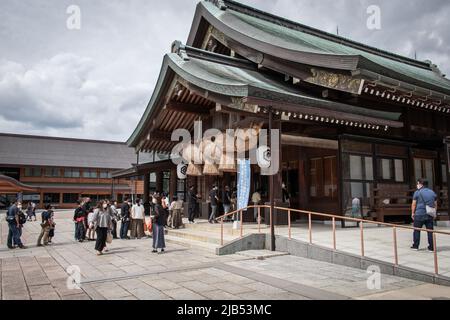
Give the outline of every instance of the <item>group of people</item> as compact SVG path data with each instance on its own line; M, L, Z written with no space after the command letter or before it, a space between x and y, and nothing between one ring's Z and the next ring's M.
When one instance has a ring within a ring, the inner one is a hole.
M208 200L211 207L211 212L207 221L212 224L217 223L217 217L219 213L219 209L223 209L223 214L226 215L231 212L237 210L237 189L231 190L229 186L225 186L221 196L220 195L219 189L217 185L214 185L210 191L209 194ZM193 193L194 187L190 187ZM231 217L227 217L227 221L231 219ZM191 200L191 193L190 198Z
M225 186L221 194L217 185L214 185L210 191L208 196L208 200L211 208L211 212L208 218L208 222L212 224L217 223L217 216L222 213L223 208L223 216L237 210L237 189L235 188L231 189L229 186ZM191 187L188 195L189 203L189 221L193 223L195 219L191 218L191 212L193 217L195 213L194 209L200 196L195 194L194 187ZM252 194L251 199L253 205L260 205L262 201L261 190L258 189ZM238 214L234 214L231 216L224 217L224 221L232 221L238 219ZM258 211L254 209L254 220L258 222Z
M27 216L23 211L22 203L15 198L7 210L6 219L8 226L7 248L12 249L18 248L25 249L26 247L21 240L24 224L28 221L32 221L32 216L36 222L36 206L33 202L28 203L27 210L26 208ZM54 212L52 207L50 204L46 204L44 210L41 215L41 231L38 237L37 246L48 245L52 243L52 239L54 235L56 223L54 221Z
M76 241L82 242L86 240L96 241L95 248L98 255L102 255L107 249L107 243L111 243L113 239L140 239L146 236L145 231L149 231L153 237L152 252L165 251L164 227L179 228L183 226L182 218L183 206L183 201L174 196L170 202L168 195L163 193L155 193L151 196L152 202L144 205L139 198L133 204L128 198L123 201L119 211L117 201L102 200L98 202L95 208L91 206L91 200L87 198L79 202L73 217L75 228L74 236ZM425 227L429 230L433 230L435 214L437 208L436 195L433 190L429 189L427 180L419 179L417 183L417 190L413 196L412 211L412 218L414 222L414 227L419 228ZM36 220L35 206L30 202L26 208L27 216L22 210L22 203L14 199L7 212L6 219L9 229L7 243L8 249L21 248L26 248L21 239L23 227L27 221ZM223 207L224 215L236 210L236 190L231 191L229 187L225 187L220 198L218 186L214 186L209 193L209 199L211 210L209 217L209 223L217 223L216 217L220 203ZM46 246L52 243L56 225L54 219L54 210L50 204L46 204L44 210L41 214L41 231L38 237L37 246ZM200 195L195 192L195 187L190 186L188 196L188 213L189 223L193 223L198 211L198 202ZM420 230L414 230L412 249L418 250L420 241ZM254 205L260 204L261 200L260 190L256 190L251 199ZM432 233L428 233L428 251L434 250ZM119 220L121 222L119 237L117 235L117 228ZM146 214L150 215L150 221L146 223Z
M102 200L98 202L95 208L91 207L89 198L83 200L78 202L78 206L75 210L73 220L75 224L75 240L81 242L86 240L91 241L96 240L95 249L98 255L102 255L104 251L107 251L107 243L111 243L113 239L120 239L124 240L135 239L140 239L146 237L146 230L150 233L153 239L152 252L157 252L159 248L163 253L165 248L164 227L179 228L183 226L182 219L183 201L178 199L175 195L170 202L168 195L164 193L155 193L151 196L152 202L144 205L141 199L136 199L133 204L129 198L124 200L119 209L116 201ZM116 230L120 220L119 238ZM146 220L146 214L150 215L149 223ZM93 238L96 233L96 239Z

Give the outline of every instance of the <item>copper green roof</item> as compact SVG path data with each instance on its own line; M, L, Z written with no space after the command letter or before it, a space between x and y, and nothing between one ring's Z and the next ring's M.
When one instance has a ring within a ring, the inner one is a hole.
M222 96L238 98L253 97L262 98L276 102L281 102L308 107L315 107L335 112L341 112L363 117L369 117L394 122L399 119L399 113L381 111L339 103L314 97L273 78L260 72L256 69L250 67L234 66L233 62L238 59L222 56L223 61L219 62L216 54L192 48L203 52L201 57L194 57L182 58L178 53L169 53L164 56L161 72L155 89L151 99L137 127L127 142L130 146L136 147L140 136L146 134L144 131L162 98L170 94L166 91L168 87L167 83L176 75L185 81L199 88Z
M337 36L308 27L246 6L232 1L222 1L227 7L225 11L209 1L202 1L196 11L212 25L228 37L264 53L276 56L280 58L312 65L350 70L365 69L396 79L401 80L430 89L445 93L450 93L450 81L434 70L429 63L419 61L374 48ZM193 27L188 43L192 46L197 30Z

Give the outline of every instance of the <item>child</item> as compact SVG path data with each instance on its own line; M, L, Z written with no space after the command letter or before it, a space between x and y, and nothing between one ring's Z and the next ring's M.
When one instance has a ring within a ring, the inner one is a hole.
M95 232L94 227L93 216L94 218L94 209L92 208L89 209L88 218L88 227L89 225L88 232L88 241L92 241L95 240L94 237Z

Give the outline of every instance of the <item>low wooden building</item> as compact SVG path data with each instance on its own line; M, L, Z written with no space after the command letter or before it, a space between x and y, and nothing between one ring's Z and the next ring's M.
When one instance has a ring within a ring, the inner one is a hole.
M439 197L439 219L448 220L449 165L448 142L445 138L450 135L450 82L432 62L415 60L359 43L272 15L230 0L201 1L197 7L186 46L178 41L173 43L171 52L165 55L159 78L150 101L138 125L127 143L138 152L154 152L169 154L178 141L170 141L173 130L183 128L192 132L195 119L203 121L203 129L216 128L223 131L232 128L247 128L257 124L267 129L269 113L274 114L274 127L281 130L280 168L274 190L268 190L269 177L261 175L257 165L252 165L252 190L262 189L263 200L267 201L269 192L273 193L278 204L282 205L281 184L285 183L291 195L289 206L313 211L354 216L356 202L362 216L379 220L408 221L412 193L417 178L426 178ZM143 164L118 173L114 177L144 176L144 199L152 189L184 196L188 184L194 184L203 197L201 206L203 217L208 213L207 196L212 184L236 186L236 173L221 172L218 176L195 176L182 181L177 178L176 167L169 159L164 162Z
M125 143L101 141L9 134L0 134L0 206L4 207L13 198L18 198L25 202L34 201L41 209L45 203L50 203L59 208L73 208L77 200L83 197L90 197L93 202L105 198L121 200L127 195L142 196L143 192L143 182L141 176L130 179L112 180L111 172L129 167L138 160L133 148L129 148ZM141 159L148 161L152 158L145 155Z

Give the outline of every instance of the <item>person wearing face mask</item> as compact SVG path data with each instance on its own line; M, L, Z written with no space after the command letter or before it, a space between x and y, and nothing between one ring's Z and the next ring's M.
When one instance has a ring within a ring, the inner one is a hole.
M94 215L93 220L95 231L96 229L97 237L95 247L96 252L97 250L97 255L102 255L103 251L106 247L106 242L109 230L112 230L112 220L110 210L106 201L100 201L97 206L96 210L94 211Z
M133 206L131 210L131 219L132 217L131 226L131 232L130 236L134 239L135 238L140 239L145 236L144 230L145 214L144 207L142 204L140 199L136 199L136 203Z
M22 224L20 220L20 214L22 207L21 202L14 200L9 208L7 212L6 218L8 225L9 230L7 240L7 245L9 249L14 249L14 245L15 245L22 249L27 248L23 244L20 238L21 236L21 232Z

